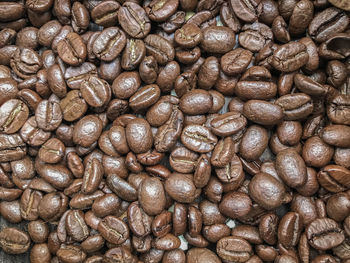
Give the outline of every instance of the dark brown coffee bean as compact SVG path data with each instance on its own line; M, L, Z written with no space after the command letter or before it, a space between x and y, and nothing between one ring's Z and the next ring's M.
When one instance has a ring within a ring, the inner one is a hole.
M131 2L125 2L118 12L118 20L121 26L129 36L137 38L143 38L147 36L151 29L151 24L149 19L145 11L142 7L135 3Z
M253 178L249 184L249 193L251 198L260 205L266 209L271 209L276 208L286 201L287 195L286 191L283 184L272 176L268 174L264 173L257 173Z
M309 244L316 249L325 250L335 247L342 243L344 240L344 235L343 231L334 220L327 218L320 218L315 220L308 225L305 230Z
M166 1L156 0L146 5L145 10L151 20L158 22L161 22L167 20L171 15L175 13L179 4L179 0L172 0Z
M116 217L112 216L108 216L101 220L101 221L98 226L98 230L105 240L114 244L119 245L117 244L122 244L129 236L129 231L127 226L123 221Z
M278 239L281 244L286 247L292 247L296 245L299 240L303 225L302 223L302 219L298 213L292 212L290 212L285 215L282 218L279 224L278 231Z
M115 79L112 86L113 94L117 97L121 99L127 99L131 97L137 90L140 86L141 82L139 74L136 73L138 72L123 72Z
M151 232L152 217L145 213L145 212L141 207L138 202L133 202L128 208L127 215L130 229L136 236L140 237L144 237L150 234Z
M329 164L321 169L318 173L317 176L318 181L320 184L322 186L327 190L331 192L340 192L345 190L349 188L350 184L350 182L348 178L348 173L349 175L350 171L342 166Z
M42 100L38 105L36 110L35 115L36 122L39 128L43 129L45 131L52 131L58 128L62 121L62 112L60 107L58 103L53 101L46 100Z
M277 48L273 55L271 63L273 67L283 72L290 72L294 71L298 69L306 64L309 58L308 54L306 51L306 46L303 44L299 42L292 42L281 46Z
M193 263L198 262L205 261L209 263L217 263L221 262L219 258L215 253L210 250L206 248L191 248L187 253L186 258L188 263Z
M249 161L256 160L259 158L266 148L268 144L268 137L267 130L261 127L256 125L251 125L245 132L242 138L240 145L239 153L240 153L242 157Z
M230 28L226 27L221 27L213 26L207 28L202 31L203 35L203 39L201 43L201 47L204 51L214 53L219 53L221 54L226 53L233 49L233 48L235 44L235 38L234 33Z
M220 258L224 260L231 261L242 262L246 262L252 255L252 248L250 244L242 238L236 237L230 236L232 237L225 237L221 239L217 242L216 249L216 251Z
M59 248L56 254L58 259L62 262L65 263L72 262L76 263L78 262L82 262L85 260L86 256L85 252L82 251L80 247L73 245L64 245L60 248Z
M62 160L64 156L65 148L64 144L59 139L53 138L47 141L40 149L38 153L38 157L43 161L47 163L57 163Z
M166 180L165 185L165 189L168 194L175 200L179 202L186 203L192 203L195 198L200 194L200 191L196 189L195 185L194 184L193 179L191 174L186 174L174 173Z
M282 121L283 115L283 111L281 107L277 105L267 102L260 100L249 100L244 104L243 109L243 115L248 119L256 123L263 125L272 125L277 124Z
M217 139L215 135L213 135L209 129L205 127L197 125L189 125L184 128L181 136L181 140L184 145L191 150L201 153L203 153L211 151L214 147L217 142Z
M160 88L155 84L151 84L143 87L136 92L130 97L129 101L129 105L135 112L139 112L148 108L158 101L161 93Z
M16 228L12 228L8 227L7 228L3 228L0 232L0 245L3 250L7 253L12 254L21 254L26 252L29 248L31 242L29 237L28 234Z
M7 134L11 134L16 132L21 128L28 118L29 110L26 104L23 102L19 100L15 99L10 99L1 105L0 110L0 130L5 133Z
M196 24L190 23L191 24L186 24L181 28L176 31L174 37L176 43L185 48L192 48L196 46L202 41L203 35L200 29Z
M78 34L72 32L68 34L67 35L67 36L59 42L58 41L57 50L59 55L62 60L66 63L70 65L75 66L80 65L85 60L87 52L86 47L81 38Z
M28 220L36 220L38 217L38 207L41 200L43 196L40 191L34 191L30 189L26 189L23 193L20 200L21 214L22 218Z
M350 130L348 126L344 125L329 125L322 130L320 134L321 139L325 142L331 145L339 147L349 147L350 145L348 137L350 136Z
M102 122L97 116L93 115L87 115L81 119L75 124L73 132L73 139L74 143L78 144L84 147L89 147L92 143L96 142L102 131Z
M151 147L153 143L153 137L151 132L151 128L147 121L139 118L134 120L130 121L126 127L126 138L129 146L131 150L135 153L140 153L147 152Z
M94 76L90 76L85 78L80 87L81 95L87 103L88 104L93 107L100 107L107 104L111 97L111 91L110 87L108 83L102 79L98 78Z
M112 191L119 197L124 200L129 201L133 201L137 200L137 189L136 189L130 184L129 183L118 176L114 174L111 174L107 176L106 180L107 184Z
M117 27L110 27L105 29L96 37L96 38L93 43L93 52L96 56L98 58L104 61L111 61L117 57L121 52L125 46L126 44L126 37L124 31L121 30Z
M165 194L162 182L157 178L148 178L144 180L143 180L139 188L138 193L139 201L141 206L146 213L150 215L156 215L160 213L165 207L166 198L165 200Z
M103 177L104 172L103 167L100 161L96 158L93 159L88 161L85 165L85 169L83 177L83 179L81 187L81 192L84 194L91 194L97 190L101 181Z
M346 27L350 21L349 17L343 11L339 9L334 7L330 7L317 14L312 20L310 24L308 29L310 36L318 42L322 42L328 39L331 35L335 33L342 32Z
M304 161L300 155L296 151L288 149L278 153L276 159L276 170L279 176L287 185L291 187L295 187L295 188L304 184L306 180L306 166Z
M84 218L84 214L82 211L78 210L70 210L67 215L65 222L65 227L67 231L67 234L73 238L73 240L78 241L76 242L81 242L87 238L89 234L89 230L88 227L85 222Z
M96 5L91 11L91 17L94 21L97 24L106 27L114 26L116 23L118 15L118 9L120 8L120 4L118 2L110 1L105 1Z
M179 238L170 233L169 233L162 237L159 237L153 240L153 247L157 248L155 249L166 250L173 250L179 248L181 243Z
M243 193L237 192L231 192L223 197L222 201L220 203L219 208L221 213L233 219L244 216L248 214L251 208L252 202L248 195Z
M285 120L297 120L306 118L308 115L312 113L313 108L313 104L310 97L307 94L303 93L296 93L292 94L288 94L283 96L279 98L275 101L275 104L280 106L283 110L285 116L284 117Z
M87 109L87 105L85 101L82 97L82 95L80 91L76 90L71 90L73 91L68 92L65 98L63 98L60 102L60 106L62 110L63 115L63 119L67 121L73 121L78 119L85 113Z
M172 213L168 211L165 211L160 214L156 216L152 222L152 232L156 237L160 237L164 236L171 231L172 226L171 225L172 217Z
M144 57L139 66L139 73L142 80L147 84L151 84L155 82L157 78L158 70L158 66L157 62L153 56L147 56L145 57Z
M169 41L159 35L151 34L152 35L148 35L145 39L145 43L147 54L154 57L158 63L158 64L163 65L173 60L175 56L175 51L173 47Z
M262 8L258 1L249 1L249 4L241 0L231 0L230 2L233 10L237 16L241 19L246 22L252 22L256 20Z

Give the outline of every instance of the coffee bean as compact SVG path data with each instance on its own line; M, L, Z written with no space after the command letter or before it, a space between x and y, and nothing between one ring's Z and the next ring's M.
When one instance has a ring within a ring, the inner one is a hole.
M206 28L202 31L203 35L203 39L201 43L201 48L203 48L203 50L207 52L218 53L222 54L232 50L235 44L235 38L234 33L231 29L226 27L221 27L214 26Z
M31 242L29 236L24 232L16 228L12 228L8 227L9 228L3 228L0 232L0 245L3 250L7 253L12 254L18 254L25 253L29 248Z
M163 185L159 179L155 178L150 178L142 181L138 191L138 195L140 204L145 212L150 215L156 215L160 213L165 207L165 194L164 190Z
M67 36L59 42L58 43L57 50L60 57L64 62L70 65L75 66L80 65L85 60L86 56L86 47L81 38L78 34L72 32L68 34L67 35Z
M295 42L291 43L288 43L283 45L276 49L276 50L273 55L271 63L273 67L283 72L290 72L298 69L306 64L309 58L309 57L306 51L306 46L303 44L299 42Z
M113 244L117 244L115 245L122 244L129 236L129 231L127 226L123 221L116 217L112 216L107 216L100 222L98 226L98 230L105 240L112 243Z
M252 253L252 248L248 242L241 238L232 236L230 237L225 237L221 239L217 242L216 249L216 250L218 254L221 259L226 260L240 262L244 262L248 260L251 256L253 252Z
M159 35L151 34L144 39L145 43L147 54L153 56L160 65L163 65L173 60L175 56L175 51L173 47L169 41Z
M124 32L117 27L111 27L103 30L95 40L93 44L93 53L100 59L104 61L111 61L117 57L121 52L125 46L126 44L126 37Z
M305 230L309 244L316 249L325 250L335 247L342 243L344 240L344 235L343 230L339 228L338 224L334 220L327 218L320 218L315 220L308 225Z
M119 9L118 14L118 20L124 30L128 34L132 37L139 38L143 38L149 34L151 27L150 21L145 11L142 7L135 3L131 2L123 3L123 6Z

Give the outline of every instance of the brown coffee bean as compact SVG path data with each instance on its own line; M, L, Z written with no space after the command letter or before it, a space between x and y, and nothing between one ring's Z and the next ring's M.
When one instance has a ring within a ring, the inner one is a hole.
M276 170L279 176L288 186L297 188L295 187L301 186L305 183L307 175L306 174L306 166L304 161L300 155L296 151L288 149L278 153L276 157Z
M164 189L163 186L162 182L157 178L148 178L144 180L143 180L140 186L138 191L139 201L141 206L146 213L150 215L156 215L160 213L165 207L165 202L166 202Z
M327 218L320 218L315 220L308 225L305 230L309 244L316 249L325 250L335 247L342 243L344 240L344 235L343 230L340 229L338 225L334 220Z
M24 232L16 228L12 228L8 227L7 228L3 228L0 232L0 245L3 250L7 253L12 254L21 254L26 252L29 248L31 242L29 236Z
M130 121L126 127L126 137L128 144L129 148L135 153L143 153L149 151L153 143L153 137L151 132L151 128L148 122L140 118L137 118L137 119Z
M214 53L218 53L223 54L233 49L233 48L235 44L235 38L234 33L230 28L226 27L221 27L214 26L206 28L202 31L203 35L203 39L201 43L201 47L204 51Z
M252 248L250 244L242 238L230 236L231 237L225 237L221 239L217 242L216 249L216 251L220 258L224 260L240 262L246 262L251 256L253 252L252 253Z
M286 201L287 196L286 191L283 184L272 176L268 174L264 173L257 173L253 178L249 184L249 194L252 199L260 205L266 209L271 209L279 207L282 203Z
M68 34L67 35L67 36L59 42L58 41L57 50L59 55L62 60L66 63L70 65L75 66L80 65L85 60L87 53L86 47L81 38L78 34L72 32Z
M67 215L65 222L65 227L67 231L67 234L72 237L74 241L80 242L84 241L88 236L89 235L89 231L88 227L85 222L84 218L84 214L82 211L76 210L70 210Z
M165 185L165 189L168 194L175 200L179 202L186 203L192 203L195 198L200 194L200 190L196 189L196 188L194 184L193 179L191 174L186 174L174 173L166 180Z
M271 63L273 67L283 72L290 72L294 71L298 69L306 64L309 58L308 54L306 51L306 46L303 44L299 42L290 42L277 48L273 55Z
M224 196L220 203L219 208L221 213L233 219L244 216L248 214L251 208L252 202L248 195L243 193L237 192L232 192Z
M101 221L98 226L98 230L104 239L109 242L116 245L121 244L129 237L129 230L127 226L123 221L116 217L112 216L108 216L101 220Z
M184 145L191 150L196 151L194 152L205 153L211 151L214 147L217 142L217 139L215 135L213 135L209 129L205 127L197 125L188 125L183 129L181 137L181 140Z

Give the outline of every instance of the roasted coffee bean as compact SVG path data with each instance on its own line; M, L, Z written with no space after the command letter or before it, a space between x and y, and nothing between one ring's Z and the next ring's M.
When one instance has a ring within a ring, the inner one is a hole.
M38 105L35 114L35 119L37 124L39 128L44 130L45 131L52 131L58 128L62 121L63 115L59 104L55 101L43 100Z
M239 0L231 0L230 2L233 10L237 16L241 19L246 22L252 22L256 20L258 16L261 11L262 7L262 6L258 4L261 2L255 1L250 1L247 3L243 1Z
M246 262L252 255L253 254L251 245L248 242L241 238L232 236L230 237L225 237L221 239L217 242L216 249L217 253L221 259L231 261L242 262Z
M151 24L149 19L145 11L142 7L135 3L131 2L125 2L118 12L118 20L120 24L127 34L133 37L138 38L142 38L146 37L149 33L151 29Z
M1 105L0 110L0 130L5 133L7 134L11 134L16 132L21 128L28 118L29 110L26 104L23 102L19 100L15 99L10 99Z
M321 169L318 173L317 176L318 181L320 184L322 186L327 190L331 192L340 192L346 190L350 187L350 182L348 178L348 174L350 173L350 170L347 169L343 167L342 166L329 164Z
M171 153L169 157L169 161L171 168L175 170L176 172L185 173L192 173L195 169L199 156L198 154L190 150L185 147L176 147Z
M214 26L206 28L202 31L203 35L203 39L201 43L201 47L205 52L218 53L222 54L232 50L235 44L235 37L234 33L230 28L224 27L219 27ZM220 39L220 41L217 40Z
M308 29L310 36L318 42L322 42L328 39L332 34L336 33L341 32L346 28L350 21L349 17L345 13L345 12L339 9L334 7L330 7L317 14L312 20L310 24Z
M217 139L215 135L213 135L209 129L203 126L195 125L189 125L184 128L182 133L181 136L181 140L184 145L191 150L201 153L205 153L210 151L213 150L214 146L217 142Z
M147 214L152 215L156 215L160 213L165 207L166 200L164 188L162 182L157 178L148 178L144 180L143 180L138 190L138 196L140 204L143 209Z
M124 32L117 27L111 27L104 29L96 38L93 44L93 52L96 56L98 58L104 61L111 61L117 57L121 52L125 46L126 44L126 37Z
M120 219L116 217L112 216L108 216L101 220L101 221L98 226L98 230L105 240L112 243L113 244L117 244L115 245L122 244L129 236L129 230L126 224Z
M28 234L16 228L12 228L8 227L9 228L3 228L0 232L0 245L3 250L7 253L12 254L21 254L26 252L29 248L31 242L29 237Z
M70 210L67 215L65 222L65 227L67 231L67 234L72 237L74 241L80 242L84 240L88 237L89 233L89 231L88 227L85 222L84 218L84 214L82 211L78 210Z
M59 55L62 60L66 63L70 65L75 66L80 65L85 60L87 53L86 47L81 38L78 34L72 32L68 34L65 38L58 42L57 49Z
M175 52L174 48L169 41L159 35L151 34L152 35L148 35L145 39L145 43L147 54L153 56L160 65L163 65L173 60L175 56Z
M91 10L91 17L94 21L97 24L106 27L114 26L115 25L117 20L118 14L117 12L121 5L117 2L111 1L106 1L98 4Z
M263 173L257 173L253 178L249 184L249 193L251 198L260 205L266 209L271 209L276 208L286 201L287 195L284 185L279 181L275 178L269 174Z
M93 107L100 107L107 104L111 97L111 90L109 84L105 81L94 76L90 76L86 78L85 78L80 87L81 95L87 103L88 104Z
M273 55L271 63L273 67L283 72L291 72L296 70L300 68L306 64L309 58L309 56L307 52L306 51L306 46L303 44L299 42L291 42L277 48Z
M195 198L197 198L200 193L200 190L195 187L192 176L191 174L186 174L174 173L166 180L165 185L165 189L168 194L175 200L179 202L188 203L192 203Z
M327 250L336 247L344 241L344 234L342 229L338 225L335 221L329 218L320 218L315 220L308 225L305 230L307 237L308 243L313 247L317 249L323 250Z
M276 157L276 170L279 176L288 186L297 188L295 187L301 186L305 183L307 175L306 174L306 165L304 161L300 155L296 151L288 149L278 153Z
M272 103L260 100L250 100L245 103L244 102L243 111L243 115L248 119L256 123L263 125L274 125L280 123L284 116L283 115L283 110L279 105L273 104Z

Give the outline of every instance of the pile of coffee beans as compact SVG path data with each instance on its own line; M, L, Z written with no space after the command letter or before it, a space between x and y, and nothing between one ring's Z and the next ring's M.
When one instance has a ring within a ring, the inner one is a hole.
M43 0L0 1L0 215L10 223L0 228L0 248L8 254L26 254L32 263L231 263L235 262L318 263L350 262L350 0Z

